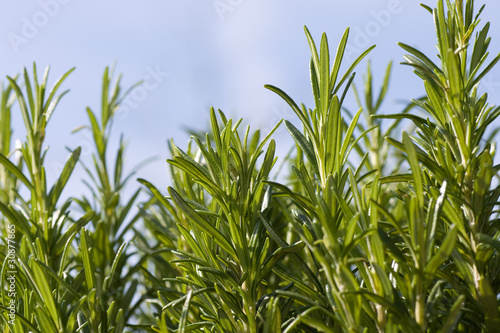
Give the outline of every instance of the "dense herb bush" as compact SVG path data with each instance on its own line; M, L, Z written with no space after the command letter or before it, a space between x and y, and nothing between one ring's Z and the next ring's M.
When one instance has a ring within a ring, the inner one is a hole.
M424 7L433 16L436 27L438 56L435 60L403 42L399 45L409 53L404 60L422 80L427 96L410 101L400 113L389 115L382 112L392 67L390 63L377 97L369 65L363 91L353 88L356 67L374 47L363 52L353 63L341 66L349 34L346 29L335 54L331 54L325 33L317 45L306 27L305 32L312 53L310 68L314 107L300 106L279 87L265 86L289 103L297 118L280 121L269 134L242 128L242 120L227 119L223 112L210 109L211 130L204 136L194 135L186 149L171 143L170 170L173 184L165 192L142 178L130 198L124 198L123 189L134 174L123 175L125 147L122 139L112 159L107 149L116 110L128 92L122 90L120 77L113 83L113 71L106 67L102 81L102 102L99 114L87 108L89 124L79 129L91 132L95 145L91 161L80 160L80 148L74 149L54 185L46 184L44 139L47 124L64 92L57 94L71 70L62 76L48 92L48 69L40 81L36 67L2 86L0 109L0 227L3 235L0 256L2 261L1 328L3 332L449 332L499 332L500 246L498 203L500 189L496 180L500 167L495 164L494 122L500 113L477 88L481 80L500 59L500 55L488 63L489 23L481 27L473 1L439 1L436 8ZM285 126L297 147L285 161L290 173L286 181L276 181L276 145L271 135L280 126ZM89 195L68 199L61 195L78 162L88 174ZM20 148L14 149L11 142L11 116L19 108L28 136ZM344 98L353 90L359 107L354 113ZM412 125L413 131L401 133L401 124Z

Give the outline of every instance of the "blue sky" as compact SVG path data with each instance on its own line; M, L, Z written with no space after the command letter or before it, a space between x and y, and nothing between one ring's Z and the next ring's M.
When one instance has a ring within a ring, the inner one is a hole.
M164 190L169 181L164 162L168 156L166 141L171 138L181 147L185 147L188 139L185 128L207 129L209 106L220 108L230 117L242 118L254 128L270 129L281 118L294 119L293 114L277 96L262 87L265 83L273 84L288 92L296 101L311 105L308 65L310 55L302 26L307 25L318 42L323 31L327 32L333 50L345 28L352 27L346 64L369 45L376 44L377 48L370 54L376 80L380 81L386 65L392 59L395 63L388 99L383 112L397 112L401 107L395 100L419 97L422 91L421 84L408 67L398 65L404 53L396 44L400 40L435 56L435 44L432 17L414 1L400 0L369 1L283 0L214 0L204 1L184 0L110 1L42 0L37 1L3 1L0 13L0 76L15 75L35 60L41 72L46 65L51 65L51 82L71 67L77 66L63 87L72 90L62 101L49 125L47 143L51 146L47 159L49 180L56 177L67 156L64 147L83 147L83 159L89 161L90 145L89 136L83 133L71 134L71 130L87 123L84 107L89 106L97 111L99 105L101 77L104 67L116 61L116 71L124 74L124 87L144 79L147 84L133 93L122 108L114 127L115 138L123 132L128 143L127 162L129 168L150 156L158 156L157 160L138 174L150 180ZM500 1L488 1L482 22L491 21L492 55L500 51L500 28L494 17L500 10ZM486 79L482 88L490 93L492 103L499 104L500 72L498 67ZM291 143L285 130L281 128L275 135L280 152L287 151ZM15 138L24 138L20 114L15 114ZM366 62L359 66L356 82L360 85ZM73 190L78 191L82 171L73 180ZM346 107L356 108L351 99Z

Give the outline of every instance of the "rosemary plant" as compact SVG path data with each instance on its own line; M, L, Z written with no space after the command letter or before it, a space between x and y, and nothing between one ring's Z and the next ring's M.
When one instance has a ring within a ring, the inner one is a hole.
M333 54L326 33L317 44L307 27L304 32L312 55L309 64L313 106L300 104L277 86L265 85L290 105L295 118L282 120L265 135L211 108L209 131L205 134L194 133L186 148L170 142L171 187L160 189L146 179L130 182L134 173L124 176L125 145L121 139L112 160L110 156L111 128L116 111L129 91L122 92L120 77L113 83L113 70L106 67L102 81L102 100L100 114L87 107L89 125L81 127L91 132L95 146L91 161L80 161L80 148L74 149L56 182L51 187L46 182L44 140L48 122L64 93L58 93L70 69L48 91L48 69L40 80L36 69L9 80L0 93L0 250L2 287L0 301L0 329L4 332L162 332L248 332L252 333L297 332L499 332L500 323L500 230L498 173L500 166L495 164L495 136L500 108L488 104L488 95L480 91L479 84L500 59L500 54L489 61L490 24L479 23L484 6L477 9L473 0L438 1L435 8L421 5L435 20L438 57L427 55L405 43L399 45L408 53L403 60L422 81L426 96L413 98L398 114L387 114L384 109L393 64L389 64L377 95L369 63L362 90L355 87L357 66L375 47L370 47L350 64L343 64L350 31L346 30ZM291 157L284 160L290 177L277 181L275 130L283 124L295 142ZM90 194L70 198L62 194L79 160L88 176L86 183ZM20 147L13 149L11 119L19 111L28 134ZM128 198L124 193L125 184L137 186ZM346 96L353 91L358 105L350 105Z

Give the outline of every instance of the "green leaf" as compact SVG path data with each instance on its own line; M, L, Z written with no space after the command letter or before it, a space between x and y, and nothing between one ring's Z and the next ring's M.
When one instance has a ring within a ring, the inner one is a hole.
M282 191L288 195L297 202L298 205L302 208L310 212L314 211L316 209L315 208L311 201L307 198L297 193L296 193L286 186L276 182L269 181L265 181L264 183L274 187Z
M342 158L343 160L347 157L346 154L348 147L351 142L351 140L353 137L353 133L357 125L358 120L363 110L364 109L360 108L353 118L343 138L343 141L341 149L338 157L336 158Z
M470 91L475 85L479 83L481 79L489 73L493 68L500 60L500 54L498 54L482 72L478 75L471 81L467 83L466 90L466 91Z
M439 333L448 333L455 332L457 324L458 324L466 298L465 295L459 295L448 312L448 317L447 315L446 320L440 330Z
M388 90L389 83L391 71L392 69L392 62L391 60L387 66L384 78L383 84L378 96L374 110L378 110L380 107L385 97Z
M316 77L320 78L320 60L315 43L307 27L305 26L304 25L304 29L309 45L312 55L312 59L314 66Z
M333 94L336 94L344 82L348 79L355 68L363 58L367 56L367 55L377 46L373 45L366 50L353 62L344 75L341 79L336 87L333 92Z
M319 175L319 170L315 152L313 145L309 142L306 138L293 124L286 120L285 121L285 126L288 131L297 144L301 149L317 175Z
M30 243L30 245L33 241L31 230L31 226L25 215L20 214L10 207L7 206L0 202L0 212L25 235Z
M281 313L280 308L278 304L278 298L272 297L268 302L264 327L264 333L275 333L281 331Z
M325 117L329 109L330 100L329 83L330 74L329 71L329 67L330 59L327 37L324 32L321 39L320 54L319 80L320 86L320 99L321 107L320 111Z
M52 294L52 290L50 286L46 276L39 265L35 264L33 265L32 270L25 264L23 260L18 261L23 268L23 270L26 275L28 279L29 283L39 299L40 305L44 310L39 310L46 315L43 320L48 322L47 323L46 327L54 328L59 322L59 314Z
M27 107L25 99L20 87L14 79L10 77L7 77L13 90L15 91L20 108L28 135L33 132L33 127L31 118L29 114L29 111ZM28 86L30 86L29 83Z
M125 243L121 244L117 252L116 251L115 257L113 260L109 274L106 278L104 283L103 286L103 290L107 290L112 283L113 285L113 280L115 276L118 265L123 256L126 256L125 252L128 245L128 243ZM118 275L117 279L120 279L120 276Z
M164 207L168 209L171 214L175 216L176 214L175 210L174 209L170 203L160 192L155 186L146 180L141 178L139 178L136 180L148 188L154 196Z
M434 275L437 270L450 256L455 246L457 238L457 233L458 231L456 227L452 227L448 232L441 245L436 253L427 264L425 267L425 272L429 274Z
M422 162L435 176L441 179L446 179L446 175L445 171L420 148L412 143L413 149L418 157L418 160ZM387 137L385 138L390 144L403 151L406 152L405 145L391 138ZM421 168L417 169L418 170Z
M168 190L170 195L175 203L193 223L206 233L215 239L218 244L234 258L238 258L233 247L229 241L214 227L201 216L192 209L181 197L173 188L169 187Z
M264 266L261 271L261 276L262 278L266 276L274 267L281 258L287 254L300 252L304 247L305 244L301 241L294 244L277 249L268 259L264 264Z
M14 164L6 157L2 154L0 154L0 163L19 180L28 187L29 190L32 190L32 186L29 180L28 179L18 167Z
M292 259L308 277L320 291L323 289L321 284L318 279L300 256L292 253ZM271 238L282 248L290 246L286 241L282 239L280 235L275 231L271 224L262 213L258 213L264 226L268 232Z
M37 259L35 259L35 263L38 265L60 284L61 284L68 293L76 299L80 297L77 291L55 272L48 266L44 263Z
M68 239L70 239L73 235L73 234L77 232L82 228L95 216L95 212L89 211L83 216L74 223L65 231L63 235L59 236L54 246L55 251L56 255L62 253Z
M398 183L402 183L409 182L413 180L413 175L411 174L396 174L394 175L387 176L379 178L379 183L381 184ZM369 187L373 186L372 185L372 182L371 181L364 186Z
M92 290L95 286L95 266L94 262L93 249L89 245L87 241L87 230L83 229L81 233L81 237L80 250L82 257L83 264L83 268L85 275L85 279L87 283L87 290Z
M350 29L346 28L344 32L340 42L338 46L333 65L330 77L330 81L329 94L331 95L334 89L337 79L346 48Z
M68 181L77 163L80 156L81 151L81 147L77 147L72 153L65 165L59 177L54 185L50 191L48 197L48 199L51 205L50 208L49 213L55 209L58 201L62 192Z
M36 305L34 309L36 315L35 319L36 318L40 328L41 328L44 333L56 333L59 331L43 307L39 305Z
M186 328L189 311L189 309L192 297L192 290L189 290L186 296L186 300L185 301L182 309L182 313L180 318L178 330L177 332L182 333L183 333L187 332Z
M305 116L304 114L293 100L285 92L278 88L274 86L270 85L265 85L264 87L274 92L284 99L289 105L301 121L306 130L307 134L310 136L313 141L313 146L316 146L317 144L315 141L314 132L311 126L309 121Z
M421 61L429 68L431 72L437 72L442 74L442 73L441 69L430 60L425 54L421 52L409 45L400 42L400 43L397 44L406 51L410 53L415 56Z
M55 95L62 84L70 74L74 71L76 67L73 67L65 73L56 81L51 90L49 96L46 101L45 104L47 109L45 110L46 114L50 117L51 112L50 112L49 108L54 109L59 99L55 102L53 103L52 101Z

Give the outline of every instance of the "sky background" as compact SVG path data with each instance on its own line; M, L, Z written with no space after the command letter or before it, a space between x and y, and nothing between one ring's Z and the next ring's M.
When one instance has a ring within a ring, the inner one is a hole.
M47 175L50 183L57 177L67 157L66 145L72 149L83 146L82 160L89 162L91 155L91 137L83 132L71 134L72 130L87 123L85 108L89 105L95 112L99 112L102 73L105 67L116 62L116 73L123 73L123 85L125 89L143 79L147 84L135 90L125 102L114 125L114 145L122 132L128 144L126 164L129 170L138 163L155 155L157 159L139 172L138 176L148 179L164 191L169 183L165 160L169 157L167 142L171 137L180 148L186 147L189 137L185 128L207 130L210 106L222 109L228 117L244 118L246 124L269 131L282 117L296 122L294 115L280 98L264 88L263 84L273 84L284 90L298 102L312 105L309 77L309 49L302 26L307 26L318 43L322 32L327 32L332 53L346 27L352 28L344 66L353 61L359 53L374 43L378 46L370 53L375 82L381 82L386 65L391 60L395 62L389 93L383 112L392 113L403 109L400 101L421 96L423 90L421 81L412 74L409 67L398 65L405 53L395 44L400 41L418 48L435 58L435 34L431 15L419 6L418 1L398 0L329 0L211 0L205 1L183 0L107 1L41 0L37 1L2 1L0 13L0 79L4 84L6 75L14 76L36 61L40 74L46 66L51 65L50 85L63 73L76 65L75 70L66 81L62 90L71 89L70 93L64 97L49 124L46 142L50 147L47 157ZM500 71L498 67L484 79L481 89L490 93L490 103L500 104ZM281 157L292 144L283 127L274 135ZM500 11L500 1L490 0L482 17L483 23L494 20ZM500 50L500 27L497 19L491 26L492 44L489 51L496 55ZM80 168L73 178L68 195L78 196L84 174ZM21 116L16 108L14 116L14 138L24 139ZM367 64L364 60L357 69L356 83L359 87ZM350 97L345 106L353 110L358 108Z

